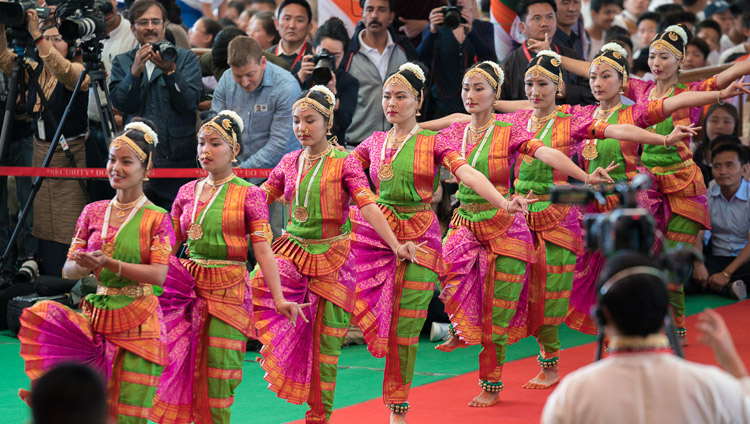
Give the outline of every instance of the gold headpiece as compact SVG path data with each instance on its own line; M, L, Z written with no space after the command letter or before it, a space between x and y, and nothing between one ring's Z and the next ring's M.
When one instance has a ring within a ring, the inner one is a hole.
M313 86L304 97L296 101L293 105L292 110L299 108L301 111L305 111L309 107L311 107L327 118L327 128L330 132L331 127L332 129L335 104L335 99L330 91L326 88L321 86ZM325 106L310 96L314 92L318 92L323 94L330 105L330 107ZM325 88L325 90L321 89Z
M211 135L216 130L220 137L226 141L231 147L233 152L233 156L236 156L239 150L239 146L236 134L232 127L232 119L220 114L202 125L200 131L207 135Z
M670 43L662 39L657 39L651 43L650 49L652 48L658 51L665 48L675 55L678 60L683 60L684 54L673 45Z
M539 76L540 74L545 76L550 79L557 84L560 82L560 76L558 73L557 75L553 73L537 63L537 64L531 67L526 71L525 76L526 78L530 75L535 78Z
M125 145L133 151L141 161L146 161L148 155L130 138L123 134L117 137L112 141L111 146L116 150L122 147L123 143ZM149 163L150 166L150 160Z
M628 75L624 67L616 61L604 55L600 55L595 58L591 63L591 67L597 66L603 63L609 64L611 66L618 72L621 74L623 82L623 89L627 87L627 83ZM618 55L619 53L613 51L613 55Z
M396 72L387 79L384 86L389 85L394 85L400 83L405 86L416 99L421 99L420 92L415 89L412 85L400 72Z

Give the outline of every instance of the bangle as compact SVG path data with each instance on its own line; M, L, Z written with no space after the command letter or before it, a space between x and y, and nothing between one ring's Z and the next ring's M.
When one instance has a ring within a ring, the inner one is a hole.
M44 41L44 36L42 35L40 35L40 36L34 39L33 41L35 45L38 45L43 39Z
M589 179L591 175L592 174L587 174L584 180L584 185L590 185L589 183Z
M118 272L116 274L118 277L121 276L122 272L122 261L118 260Z
M668 135L665 135L664 138L663 144L665 149L668 148L667 143Z
M727 273L725 271L721 271L721 274L726 277L726 278L731 279L731 276Z
M395 250L395 254L398 260L402 261L402 262L406 260L406 257L401 257L399 256L398 251L403 244L398 244Z
M287 300L283 297L275 301L275 306L278 311L278 308L281 303L286 301Z
M722 104L724 103L722 99L721 98L721 91L717 91L717 102L718 104Z

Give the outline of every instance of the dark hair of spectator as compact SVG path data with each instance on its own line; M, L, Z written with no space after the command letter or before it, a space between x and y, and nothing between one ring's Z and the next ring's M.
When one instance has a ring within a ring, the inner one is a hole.
M290 5L298 5L304 8L307 14L308 18L308 23L312 22L312 10L310 4L305 0L284 0L280 5L277 11L277 17L280 18L283 10Z
M648 54L642 53L639 57L633 60L633 66L630 73L637 74L643 72L649 73L651 72L650 68L648 64Z
M707 28L712 29L721 36L722 32L720 24L716 21L712 19L705 19L697 24L695 29L698 34L702 29Z
M389 7L389 11L391 12L395 11L395 0L387 0L388 5ZM367 0L359 0L359 4L362 9L364 9L366 4Z
M275 20L273 13L267 11L263 11L255 14L253 16L260 24L265 32L270 35L274 36L273 44L277 44L280 40L280 35L275 25Z
M555 0L521 0L516 7L516 11L519 18L522 22L525 21L529 11L529 6L536 4L549 4L552 8L555 13L557 12L557 6Z
M726 152L736 152L740 165L746 165L748 162L747 151L738 138L730 135L725 135L725 136L716 137L716 141L721 137L723 142L718 144L712 149L711 154L712 159L715 159L718 154ZM727 139L731 137L731 140Z
M624 47L627 46L632 53L634 46L632 40L628 31L620 26L615 25L606 31L606 35L605 42L616 42Z
M153 152L155 148L154 144L146 142L144 135L144 133L134 129L129 129L122 132L120 135L124 135L133 140L138 147L147 154L147 159L141 162L144 168L150 163L153 163ZM134 117L130 122L139 122L148 126L158 136L158 131L156 126L150 119L139 117Z
M740 123L738 109L732 104L727 102L722 103L716 103L710 106L706 112L704 116L704 131L703 129L704 137L704 142L709 142L712 140L707 140L707 132L705 127L707 126L709 119L717 110L722 109L730 115L734 121L734 128L732 134L739 137L739 121Z
M228 67L228 45L230 41L239 36L247 36L245 32L236 27L232 27L224 29L217 34L212 45L211 52L212 50L212 64L218 69L224 69Z
M664 324L664 320L668 310L669 299L666 287L667 282L655 276L644 274L635 274L620 279L609 287L607 293L599 298L599 309L608 311L616 328L625 336L645 336L659 332ZM597 287L597 293L600 293L601 288L607 280L619 272L635 267L644 266L660 269L648 256L636 251L623 251L609 259Z
M602 7L608 5L615 5L622 9L623 9L623 0L591 0L590 5L591 10L599 13Z
M237 25L234 21L227 17L224 17L219 19L217 23L219 24L221 28L236 27Z
M212 43L216 37L218 33L222 30L222 25L218 21L208 18L204 17L200 19L203 24L206 34L210 34L212 37Z
M672 13L678 13L686 11L683 6L679 4L667 3L669 4L663 4L655 8L653 11L661 15Z
M181 26L183 22L181 16L181 8L177 5L176 0L154 0L159 3L165 8L166 12L166 18L169 22L177 24Z
M328 38L342 42L344 52L348 52L348 46L350 38L347 30L343 21L336 17L331 17L322 24L317 30L313 39L313 46L315 47L319 46L323 38Z
M688 42L686 46L690 46L690 45L694 46L700 50L704 57L704 60L706 60L710 52L710 48L706 41L698 37L694 37Z
M682 0L682 4L684 7L688 7L692 6L698 2L698 0Z
M31 393L32 415L34 424L105 424L107 420L106 388L102 377L94 370L84 365L76 364L63 364L46 373L36 381Z
M242 13L245 9L245 3L240 1L233 0L229 2L227 6L228 8L232 8L236 10L238 15Z
M201 122L201 127L205 124L213 120L214 120L221 125L220 120L228 119L231 123L232 134L229 136L233 135L236 137L237 145L239 149L238 152L242 150L242 138L241 140L242 132L239 123L229 115L225 114L217 113L212 116L206 119Z
M658 25L661 21L661 17L662 16L655 12L653 12L648 11L643 13L638 17L637 21L637 25L639 25L642 21L649 20L653 21L654 22Z
M232 67L240 67L245 66L251 63L259 64L263 55L262 49L256 40L248 36L241 36L233 39L229 42L227 63Z
M686 12L673 12L665 14L662 19L658 27L658 32L664 31L668 26L682 24L683 29L689 30L684 24L686 23L694 25L697 20L696 15L691 12ZM691 38L689 35L689 39Z
M167 11L164 6L160 3L156 1L152 0L140 0L142 1L135 2L130 8L128 12L128 19L133 26L137 20L149 9L153 7L157 7L161 10L163 19L168 19L167 15Z
M276 0L250 0L249 4L251 5L256 4L263 4L272 5L274 8L275 10L276 6Z
M741 23L743 28L747 29L750 28L750 10L745 10L742 15L742 21Z

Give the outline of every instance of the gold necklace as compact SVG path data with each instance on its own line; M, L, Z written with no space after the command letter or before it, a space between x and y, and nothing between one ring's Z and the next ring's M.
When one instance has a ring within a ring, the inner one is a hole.
M211 195L215 194L222 185L230 181L235 178L235 174L232 172L229 176L223 179L217 181L211 180L208 176L204 182L212 187L209 191Z
M649 95L648 99L651 101L660 100L667 97L672 92L675 87L675 85L671 85L665 94L657 98L655 92L657 87L655 85L652 89L649 94Z
M121 203L115 199L113 199L112 204L114 207L118 209L116 216L119 220L126 216L126 211L131 209L136 206L145 195L143 194L138 197L135 201L127 203Z
M531 120L533 121L533 125L537 128L539 127L546 122L556 116L557 112L557 110L555 110L555 111L543 117L539 118L538 119L534 113L531 114Z
M495 121L495 119L491 116L490 120L485 124L478 128L477 128L470 124L468 126L469 130L478 136L482 133L486 131Z
M327 155L332 150L333 146L329 144L327 148L322 152L318 154L312 155L308 154L306 150L304 152L305 157L308 161L312 162L317 160Z
M618 103L617 105L611 108L607 109L602 109L600 104L597 109L597 113L601 116L602 116L601 120L605 120L605 121L610 117L613 112L621 108L622 104L623 103Z

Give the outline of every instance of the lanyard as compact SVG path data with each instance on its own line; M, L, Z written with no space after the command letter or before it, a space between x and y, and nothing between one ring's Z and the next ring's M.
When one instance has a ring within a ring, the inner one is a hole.
M523 51L527 61L531 61L532 57L532 56L529 50L528 49L527 44L525 41L522 44ZM559 54L559 49L557 45L553 45L555 46L551 46L555 49L555 52Z
M297 63L301 60L304 55L307 48L307 42L305 42L302 46L300 50L295 59L291 65L290 69L293 69ZM279 56L284 53L281 51L281 40L277 46L275 54Z

